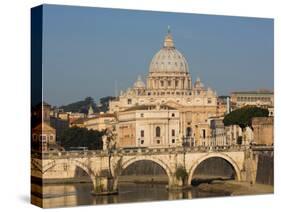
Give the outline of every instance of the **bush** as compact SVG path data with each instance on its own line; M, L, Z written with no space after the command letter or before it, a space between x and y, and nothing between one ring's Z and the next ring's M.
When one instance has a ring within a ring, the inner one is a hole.
M176 171L175 175L178 180L180 180L180 179L184 181L184 180L188 175L186 169L183 167L181 166L177 168Z

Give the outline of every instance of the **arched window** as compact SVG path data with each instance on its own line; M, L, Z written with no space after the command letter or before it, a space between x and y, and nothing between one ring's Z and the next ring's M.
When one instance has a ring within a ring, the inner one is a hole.
M160 132L160 127L158 127L160 126L156 127L156 137L160 137L161 131Z
M192 135L192 131L191 127L187 127L186 130L186 136L188 137Z

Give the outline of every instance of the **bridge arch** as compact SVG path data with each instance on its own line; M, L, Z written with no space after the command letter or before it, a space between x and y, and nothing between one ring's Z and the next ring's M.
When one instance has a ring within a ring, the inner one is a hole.
M59 165L63 165L79 167L80 168L87 173L90 178L92 182L94 187L95 187L96 182L95 177L96 175L92 169L87 166L87 165L80 161L73 159L68 159L65 161L61 161L57 162L55 161L51 161L47 164L43 166L41 171L43 175L45 173L52 168Z
M236 179L239 181L241 181L241 171L239 167L235 161L229 156L225 154L221 153L211 153L213 154L209 154L202 157L194 163L190 169L188 177L188 185L191 185L192 179L195 171L198 166L203 162L211 158L219 158L223 159L231 165L236 175Z
M134 163L140 161L150 161L155 163L161 167L166 173L170 182L171 178L172 180L172 172L170 168L163 160L153 157L147 157L149 158L143 157L133 157L133 158L126 160L123 164L122 162L121 168L118 174L117 178L122 175L123 171L128 167Z

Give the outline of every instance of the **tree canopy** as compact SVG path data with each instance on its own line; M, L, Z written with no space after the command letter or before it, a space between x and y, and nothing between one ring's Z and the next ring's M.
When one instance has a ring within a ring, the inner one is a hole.
M252 118L255 117L267 117L269 113L270 112L266 109L261 108L253 106L245 106L245 107L235 110L231 112L225 116L223 122L225 126L234 125L238 125L243 129L247 127L247 126L252 127Z
M105 97L100 98L100 103L99 110L103 112L107 112L109 109L109 102L117 98L113 97L114 96L107 96Z
M89 130L86 128L73 127L67 129L63 131L61 138L61 146L65 148L66 150L70 150L71 147L86 147L90 150L93 150L102 149L103 145L102 136L103 136L105 132L102 132L93 130Z
M88 110L91 105L92 107L95 112L99 112L99 110L93 98L91 97L86 97L84 100L75 102L70 104L59 107L61 108L66 112L75 112L88 113Z

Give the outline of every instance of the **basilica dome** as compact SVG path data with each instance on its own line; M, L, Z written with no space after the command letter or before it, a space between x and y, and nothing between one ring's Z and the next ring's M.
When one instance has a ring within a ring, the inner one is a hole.
M168 33L165 38L163 47L154 55L150 64L149 71L150 73L155 72L184 72L188 73L189 71L187 62L185 58L182 53L181 53L176 49L174 45L172 36L169 30Z

